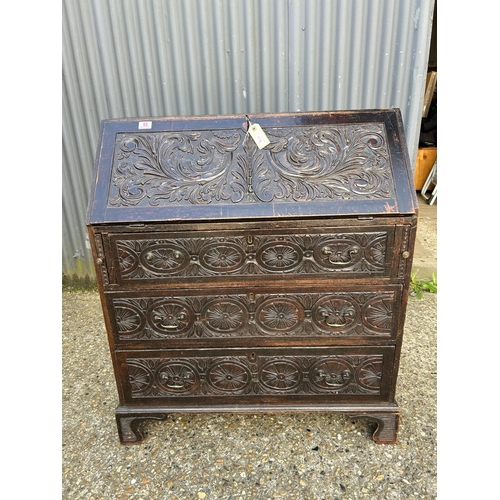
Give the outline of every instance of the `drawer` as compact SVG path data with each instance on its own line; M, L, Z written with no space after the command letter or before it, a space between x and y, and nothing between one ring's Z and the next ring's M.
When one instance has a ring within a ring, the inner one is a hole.
M114 283L124 286L135 286L189 281L230 282L236 278L245 278L251 281L261 281L263 277L299 277L310 276L316 278L389 278L396 272L400 252L394 252L395 238L395 225L386 226L329 228L315 232L303 228L299 230L289 229L271 232L247 231L233 231L165 233L118 233L108 235L112 262L110 266Z
M297 293L297 287L282 287L279 291L275 288L250 288L240 292L233 289L219 289L216 295L205 289L195 294L186 289L172 290L167 294L158 291L145 293L112 293L105 295L116 346L135 348L152 347L231 345L302 343L306 345L327 343L335 345L339 344L372 343L395 340L397 332L402 286L382 286L374 292L361 287L341 288L331 287L331 291L324 291L324 287L303 288Z
M116 352L124 398L127 403L146 401L149 405L220 404L222 397L227 404L257 404L261 401L266 404L278 404L286 399L299 403L316 402L379 402L388 400L393 370L395 347L362 348L348 347L332 348L281 348L178 350L160 351L156 350Z

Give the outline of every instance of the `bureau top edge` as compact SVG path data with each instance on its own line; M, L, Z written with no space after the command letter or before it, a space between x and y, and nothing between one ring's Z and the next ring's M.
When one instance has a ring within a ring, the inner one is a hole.
M417 205L401 115L398 109L310 112L246 115L148 118L103 120L94 168L94 176L87 213L87 224L150 222L165 222L215 220L220 221L289 218L379 216L417 213ZM257 136L249 131L258 124Z

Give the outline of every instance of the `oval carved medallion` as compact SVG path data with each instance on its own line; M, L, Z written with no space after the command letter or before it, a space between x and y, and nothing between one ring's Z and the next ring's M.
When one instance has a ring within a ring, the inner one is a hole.
M155 273L162 274L176 273L188 265L190 260L189 256L184 249L173 247L175 246L164 244L156 244L148 247L141 253L140 260L143 267Z
M225 334L233 333L237 331L248 323L248 314L241 304L234 300L228 299L218 299L209 302L204 308L202 312L202 318L207 328L216 333Z
M212 243L203 248L200 252L199 258L202 265L209 270L223 273L226 272L231 272L241 267L245 261L245 253L236 244L225 242L218 242L216 243Z
M207 374L207 380L211 387L217 391L228 392L239 392L245 389L251 382L251 374L248 368L239 362L226 360L221 362L217 362L208 369Z
M256 320L263 330L274 334L291 332L299 326L303 320L304 316L304 311L299 303L289 298L273 298L267 300L259 306L256 312Z
M303 258L303 254L301 248L296 244L289 242L271 242L262 246L257 253L256 257L259 264L266 269L272 271L288 271L298 266Z

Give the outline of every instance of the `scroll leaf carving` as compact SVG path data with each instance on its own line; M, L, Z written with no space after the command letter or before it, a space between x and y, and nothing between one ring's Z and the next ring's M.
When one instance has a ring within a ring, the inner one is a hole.
M394 196L386 134L383 124L372 123L360 125L330 125L293 128L267 128L266 133L272 142L260 151L249 136L237 129L220 131L125 133L117 134L115 149L118 153L113 163L112 186L109 201L110 206L162 206L169 203L203 204L307 201L341 199L386 199Z
M390 197L388 162L388 156L383 129L377 125L367 126L345 126L317 128L308 126L298 131L287 131L288 139L279 136L269 147L270 151L269 158L262 162L255 178L254 190L261 201L269 201L277 199L292 199L296 201L308 201L316 199L331 198L383 197ZM283 130L270 128L266 132L270 137L282 134Z
M226 190L228 170L232 157L231 153L237 149L241 141L241 131L235 131L226 135L211 133L211 137L203 136L201 132L146 134L127 135L118 134L118 156L113 171L113 183L118 189L118 193L111 201L111 205L126 206L134 206L146 199L151 206L159 206L164 199L170 202L187 201L193 204L206 204L214 200L218 201L230 199L232 194Z

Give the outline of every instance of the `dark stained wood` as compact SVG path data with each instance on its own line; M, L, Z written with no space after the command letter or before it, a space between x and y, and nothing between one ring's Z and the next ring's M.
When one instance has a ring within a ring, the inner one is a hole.
M348 417L353 419L362 418L375 422L377 426L373 434L374 441L379 444L393 444L397 443L397 438L399 427L399 412L384 412L378 413L374 411L366 412L352 413L348 414Z
M417 219L417 206L400 112L384 110L199 117L181 117L108 120L102 123L87 221L120 402L115 414L122 444L142 442L141 422L181 412L263 412L332 411L373 420L379 425L372 438L379 443L396 443L399 417L395 394ZM271 142L259 150L246 129L258 122Z
M146 420L165 420L168 415L166 414L150 413L152 414L144 413L140 415L128 415L117 412L116 419L120 441L123 445L136 444L141 444L144 438L142 430L140 427L140 423Z

